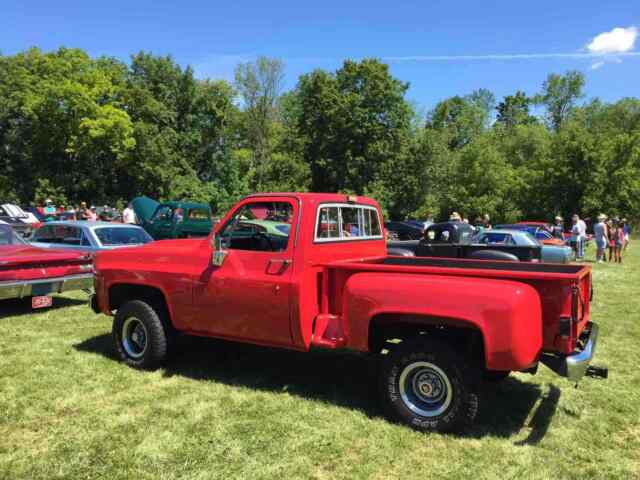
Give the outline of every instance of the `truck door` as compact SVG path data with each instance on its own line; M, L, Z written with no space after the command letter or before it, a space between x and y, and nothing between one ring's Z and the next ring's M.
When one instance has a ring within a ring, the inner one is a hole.
M210 260L195 292L194 305L201 315L197 320L197 329L212 335L230 338L245 339L270 344L291 345L290 308L292 289L292 267L295 231L298 206L295 200L284 197L263 197L262 199L252 198L239 205L230 218L218 231L218 235L227 254L221 266L213 266Z

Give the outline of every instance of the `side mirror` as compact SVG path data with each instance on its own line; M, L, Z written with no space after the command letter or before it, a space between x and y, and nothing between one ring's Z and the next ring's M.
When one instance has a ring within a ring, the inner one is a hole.
M211 245L213 253L212 254L212 264L215 266L222 266L226 257L228 253L227 251L222 249L222 245L221 240L217 235L213 234L211 238Z

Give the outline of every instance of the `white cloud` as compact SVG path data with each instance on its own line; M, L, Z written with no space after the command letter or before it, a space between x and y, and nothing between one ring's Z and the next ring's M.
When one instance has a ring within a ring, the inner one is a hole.
M638 33L638 29L634 26L626 28L617 27L608 32L601 33L592 39L592 40L587 46L588 51L593 54L611 54L628 52L633 50Z
M592 64L591 67L592 70L596 70L602 67L605 63L604 61L599 61Z

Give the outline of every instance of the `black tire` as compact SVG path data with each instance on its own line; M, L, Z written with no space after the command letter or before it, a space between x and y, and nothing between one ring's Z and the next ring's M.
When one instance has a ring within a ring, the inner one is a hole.
M509 377L511 371L507 370L508 371L486 370L483 374L483 379L487 382L492 383L496 383L504 380Z
M166 358L167 354L167 335L159 314L149 304L139 300L134 300L126 303L119 308L114 319L112 333L118 355L121 360L130 366L140 369L154 369L159 367Z
M388 355L383 366L381 376L382 399L386 413L392 419L422 432L446 432L459 431L473 422L478 410L478 401L479 376L478 371L467 365L463 358L450 348L447 344L426 338L417 338L403 343Z
M506 252L495 250L476 250L469 255L469 259L489 260L512 261L519 261L519 259L516 255Z

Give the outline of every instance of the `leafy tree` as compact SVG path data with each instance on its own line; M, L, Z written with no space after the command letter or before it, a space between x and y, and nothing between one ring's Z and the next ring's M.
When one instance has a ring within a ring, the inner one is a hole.
M404 98L408 85L392 77L386 65L373 58L359 62L345 61L342 67L333 74L320 70L302 76L297 87L300 105L300 113L297 128L303 138L303 156L311 171L311 188L315 191L352 191L361 194L375 184L379 192L386 192L383 200L396 205L396 200L385 195L394 195L388 185L383 188L386 179L400 167L409 143L412 114L411 108ZM397 184L395 191L403 189Z
M585 82L584 76L581 72L575 71L569 71L564 75L550 74L542 85L542 92L535 96L535 103L541 104L545 106L547 110L547 120L550 127L558 131L572 110L575 106L577 101L584 96L583 90Z
M271 143L274 127L278 117L278 100L283 88L284 74L284 65L282 61L261 56L254 62L241 63L236 67L235 76L236 86L243 100L247 141L253 153L254 166L256 174L256 188L261 191L263 185L265 168L271 157L272 147Z
M459 96L456 96L439 102L430 114L427 121L426 128L441 131L448 137L448 144L451 149L459 149L472 142L474 138L481 134L486 125L487 119L487 111L476 103Z
M511 128L517 125L525 125L532 124L537 122L536 118L530 115L529 110L532 100L521 91L517 91L515 95L505 96L496 108L497 112L496 122L505 126L506 127Z

